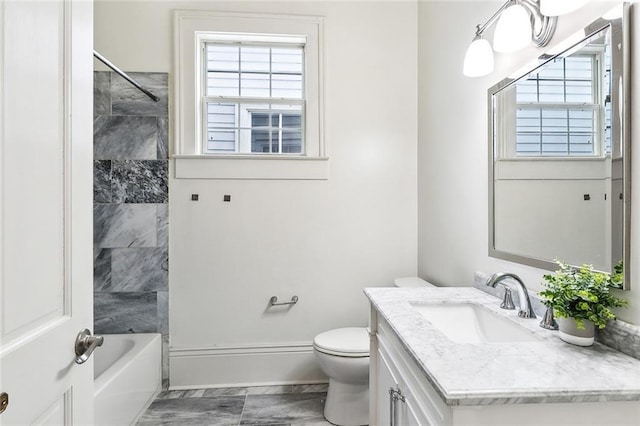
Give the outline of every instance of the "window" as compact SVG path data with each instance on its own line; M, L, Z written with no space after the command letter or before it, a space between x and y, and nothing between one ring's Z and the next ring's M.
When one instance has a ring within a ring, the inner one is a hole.
M204 42L202 47L206 57L203 63L203 73L207 83L203 87L202 99L206 125L204 153L299 154L304 154L304 45L297 43L259 44Z
M323 55L322 50L323 18L315 16L281 15L190 10L175 10L174 15L174 90L175 98L172 157L175 161L175 178L234 179L328 179L328 160L323 134Z
M610 150L610 134L605 128L601 86L600 54L586 54L560 58L548 64L541 70L516 84L516 156L591 156L602 155Z

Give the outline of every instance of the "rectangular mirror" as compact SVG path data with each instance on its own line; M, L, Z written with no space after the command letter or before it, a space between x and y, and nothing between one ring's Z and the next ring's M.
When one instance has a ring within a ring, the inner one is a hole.
M625 290L629 288L630 207L629 56L628 24L629 4L625 3L621 17L610 20L600 19L585 28L583 37L565 51L554 55L546 54L539 58L539 65L515 79L505 79L489 90L489 256L550 270L556 270L555 258L572 265L591 264L598 270L614 273L623 270Z

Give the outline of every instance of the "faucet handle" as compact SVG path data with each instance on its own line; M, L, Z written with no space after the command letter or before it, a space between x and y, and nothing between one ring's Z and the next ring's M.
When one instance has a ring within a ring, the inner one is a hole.
M553 308L549 307L548 306L542 321L540 323L540 327L551 330L558 330L559 327L554 317Z
M500 308L509 310L513 310L515 309L515 305L513 301L511 289L507 286L503 284L505 292L503 300L500 306Z

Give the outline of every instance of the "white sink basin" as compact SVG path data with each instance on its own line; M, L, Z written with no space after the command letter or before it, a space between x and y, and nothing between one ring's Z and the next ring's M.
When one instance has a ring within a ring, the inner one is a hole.
M513 322L494 313L480 305L469 303L442 303L436 304L410 303L411 306L436 328L451 340L460 343L520 342L533 342L542 341L535 334Z

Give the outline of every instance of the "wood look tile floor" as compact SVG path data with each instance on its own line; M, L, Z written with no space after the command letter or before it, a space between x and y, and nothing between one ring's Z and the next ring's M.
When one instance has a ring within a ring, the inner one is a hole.
M332 425L323 418L323 410L327 388L326 384L319 385L297 385L235 388L201 389L162 392L137 422L138 426L167 425L175 426L182 425L188 426L257 425L286 426L321 426Z

